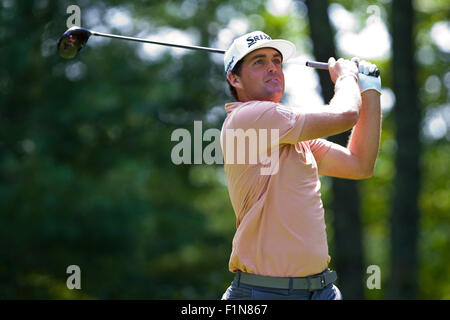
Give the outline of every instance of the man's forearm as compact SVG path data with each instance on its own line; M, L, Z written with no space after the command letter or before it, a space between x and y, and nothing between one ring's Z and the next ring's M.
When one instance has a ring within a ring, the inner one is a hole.
M335 93L329 104L332 110L335 110L339 112L352 112L356 113L356 120L358 118L362 103L361 97L359 92L359 88L355 77L355 79L350 75L335 83Z
M361 106L361 97L358 85L356 81L351 75L338 81L336 91L334 96L330 103L322 108L302 110L302 114L305 119L301 133L297 140L300 141L310 140L326 136L330 136L347 131L354 127L357 123Z
M359 118L353 130L348 146L348 148L354 156L358 158L361 172L364 176L368 177L372 176L379 147L381 131L381 118L380 95L376 90L367 90L361 94L362 100L362 107L360 111Z

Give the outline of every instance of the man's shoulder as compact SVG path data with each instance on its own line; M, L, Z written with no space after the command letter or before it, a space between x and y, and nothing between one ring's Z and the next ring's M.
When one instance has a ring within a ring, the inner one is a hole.
M244 112L257 113L257 114L271 110L278 110L278 109L287 111L291 109L290 108L279 103L271 101L254 100L250 101L242 102L237 102L226 104L225 108L231 111L239 111L238 113Z
M278 105L279 103L273 101L267 100L251 100L247 101L239 101L229 102L224 105L227 106L232 106L230 105L242 107L252 105L260 105L258 104L265 105Z

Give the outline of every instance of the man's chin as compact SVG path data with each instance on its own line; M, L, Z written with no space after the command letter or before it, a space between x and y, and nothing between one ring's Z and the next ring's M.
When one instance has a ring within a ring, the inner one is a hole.
M267 93L267 98L266 100L275 102L279 102L282 99L284 91L282 90L275 90Z
M269 101L278 102L282 99L284 92L283 90L265 90L264 92L260 92L259 94L249 96L247 100Z

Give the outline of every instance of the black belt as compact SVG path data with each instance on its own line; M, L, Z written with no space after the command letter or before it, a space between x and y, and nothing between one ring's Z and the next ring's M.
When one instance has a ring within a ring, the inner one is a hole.
M245 273L238 271L237 275L239 283L255 286L272 288L279 289L302 289L312 291L319 290L325 288L328 284L332 283L337 280L337 275L335 271L331 271L327 269L327 270L320 274L307 277L277 277L265 276L247 273Z

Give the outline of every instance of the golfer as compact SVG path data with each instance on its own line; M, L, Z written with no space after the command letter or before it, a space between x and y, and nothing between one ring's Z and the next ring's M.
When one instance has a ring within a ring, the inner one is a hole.
M335 84L335 93L329 104L312 108L301 108L279 104L285 88L282 64L296 53L295 45L286 40L273 40L265 33L257 31L236 38L225 54L224 63L227 80L232 94L236 101L225 105L227 115L221 131L221 144L225 162L224 166L230 199L236 216L236 232L233 240L229 268L236 276L221 299L343 299L340 291L333 283L337 278L336 272L328 269L329 259L325 221L318 174L349 179L364 179L372 176L379 146L381 121L380 102L381 79L367 75L377 66L355 58L349 60L329 58L328 64L331 81ZM353 129L346 148L328 141L323 138ZM256 152L259 161L251 161L252 151ZM254 134L249 134L254 132L259 139L255 146ZM268 161L268 154L277 154ZM237 161L240 155L247 161ZM237 142L243 134L245 139Z

